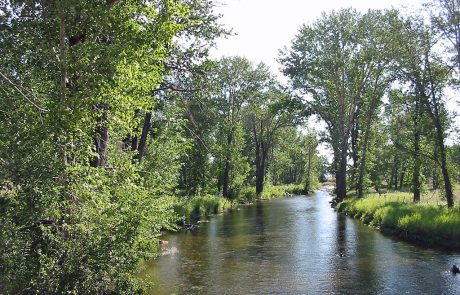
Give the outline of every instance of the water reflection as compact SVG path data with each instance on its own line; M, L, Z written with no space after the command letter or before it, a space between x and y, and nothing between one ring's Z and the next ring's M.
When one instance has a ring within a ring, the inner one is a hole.
M460 294L460 276L454 277L447 271L451 265L460 263L460 255L424 249L391 239L343 215L335 213L329 205L330 196L322 191L310 197L298 197L258 203L227 214L214 217L195 232L179 233L165 237L179 250L179 255L167 256L151 262L145 274L150 275L155 285L151 294L354 294Z

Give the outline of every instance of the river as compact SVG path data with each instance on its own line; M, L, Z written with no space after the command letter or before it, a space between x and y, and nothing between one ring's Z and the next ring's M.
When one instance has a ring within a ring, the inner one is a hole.
M174 294L460 294L460 275L454 276L448 271L453 264L460 265L460 253L452 253L423 248L384 236L377 231L334 211L329 204L331 197L326 191L320 191L311 196L301 196L260 202L252 206L246 206L229 213L212 217L209 223L201 224L199 230L168 235L163 237L180 251L175 255L163 256L149 263L145 272L154 284L151 295Z

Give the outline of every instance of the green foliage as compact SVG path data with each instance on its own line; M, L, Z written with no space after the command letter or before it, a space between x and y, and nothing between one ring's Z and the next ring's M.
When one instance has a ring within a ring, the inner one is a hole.
M3 1L0 5L0 55L0 191L0 279L1 291L10 294L139 294L144 288L137 275L139 262L155 256L160 229L173 229L177 219L169 199L161 196L175 189L181 157L189 144L183 137L185 121L178 115L183 110L173 103L161 108L162 102L153 94L169 71L166 64L170 59L173 38L186 36L201 48L222 30L215 23L211 1L153 1L59 1L55 2L19 1ZM126 145L127 139L140 136L139 115L153 111L154 117L142 163L133 158L139 151ZM94 158L105 159L103 164L94 165Z
M18 205L10 205L1 221L6 234L2 236L2 249L14 249L14 251L3 251L2 260L2 278L9 280L8 289L14 293L22 293L24 287L51 294L72 293L86 294L119 292L124 293L137 293L141 286L135 279L139 260L151 258L156 248L159 229L170 228L175 220L172 215L171 206L163 200L148 194L146 190L137 184L140 179L131 165L120 166L116 169L106 171L88 167L73 167L69 172L70 183L66 189L70 199L63 199L57 191L53 203L49 203L41 216L47 216L46 219L31 218L34 222L18 222L14 216L23 216L29 209L23 206L21 193L11 194L10 202ZM47 192L42 198L50 201L51 193ZM17 237L12 233L20 233Z
M394 193L383 196L370 195L362 199L352 199L346 200L338 205L338 211L345 212L352 217L359 218L364 222L373 226L379 227L383 230L392 232L406 238L428 244L435 244L445 246L456 250L460 245L460 211L458 207L450 209L432 204L410 204L411 196L409 193Z
M186 121L180 116L182 110L178 107L174 105L167 105L163 110L153 114L153 122L147 150L143 160L137 167L142 175L142 185L148 190L150 194L157 196L170 195L177 185L181 166L180 158L190 150L190 142L184 137Z
M293 88L310 97L305 102L306 107L323 120L327 126L324 138L331 146L334 154L334 160L333 165L337 179L337 196L340 200L346 196L347 162L349 147L350 137L355 136L351 141L356 141L356 133L361 134L366 138L368 132L362 132L368 129L376 113L385 89L390 81L387 72L389 61L386 50L387 45L386 41L390 31L389 20L393 18L394 13L390 11L385 12L370 10L364 15L351 8L325 13L312 24L302 26L298 34L292 42L291 48L284 51L280 59L283 69L283 73L288 77ZM357 122L361 118L365 123L363 128L357 128ZM367 150L367 139L364 138L363 150ZM365 161L364 151L361 160Z

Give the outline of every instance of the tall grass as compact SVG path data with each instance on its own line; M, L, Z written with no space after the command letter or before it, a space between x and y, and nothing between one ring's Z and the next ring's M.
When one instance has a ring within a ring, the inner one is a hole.
M216 196L210 195L204 195L206 196L182 197L173 197L172 203L172 207L175 213L181 218L185 217L187 221L195 221L207 216L224 212L235 207L235 203L224 198Z
M289 195L296 195L303 194L303 184L285 184L287 185L269 186L265 186L264 190L260 196L257 196L256 192L255 187L247 187L243 189L237 197L236 201L240 203L251 203L256 200L259 199L267 200L268 199L280 198L285 197Z
M407 202L409 193L390 193L386 197L375 195L371 195L362 199L353 199L345 200L337 206L338 211L345 212L352 217L360 219L365 223L379 228L383 231L391 232L409 240L418 241L430 245L435 244L444 246L453 249L460 250L460 208L458 207L451 209L432 204L415 204Z

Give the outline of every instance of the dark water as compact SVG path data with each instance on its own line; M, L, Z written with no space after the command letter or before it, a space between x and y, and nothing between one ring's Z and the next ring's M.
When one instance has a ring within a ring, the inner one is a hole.
M454 276L448 270L454 264L460 264L460 253L449 253L421 248L383 236L379 232L335 212L329 206L330 195L325 192L319 192L312 196L303 196L264 202L229 213L211 218L210 222L202 225L196 232L179 233L164 237L176 247L180 253L170 256L163 256L149 265L146 271L155 285L151 294L373 294L460 294L460 275Z

